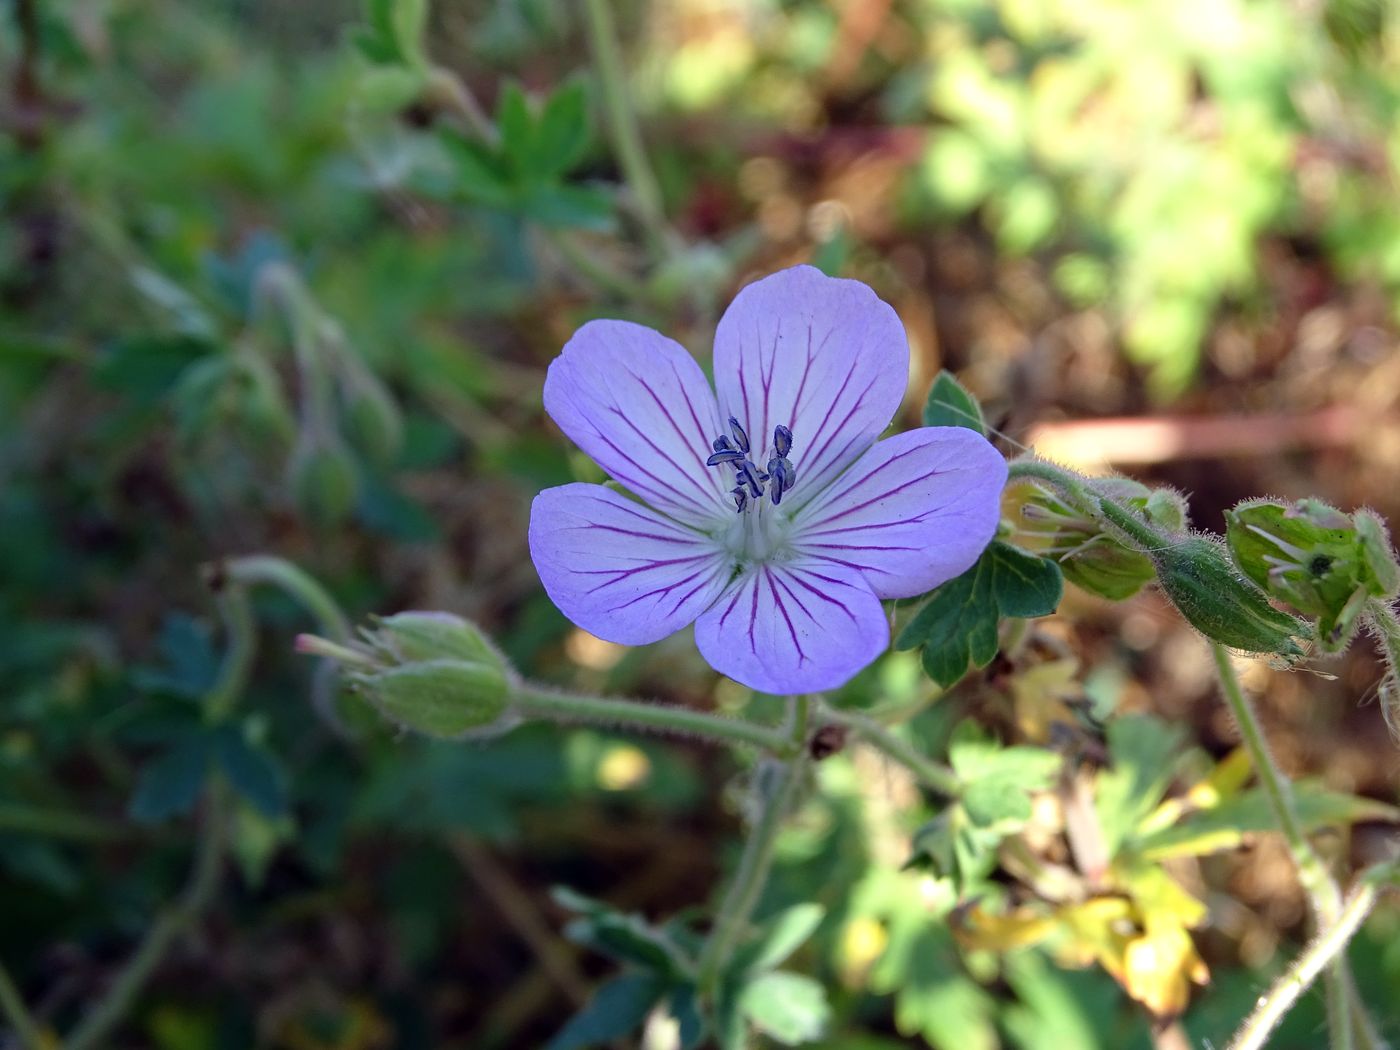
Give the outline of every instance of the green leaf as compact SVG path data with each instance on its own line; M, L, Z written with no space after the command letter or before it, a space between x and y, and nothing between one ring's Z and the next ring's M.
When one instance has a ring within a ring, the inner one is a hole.
M153 823L191 812L201 792L209 766L211 739L206 733L196 732L182 738L160 757L147 763L141 771L128 809L134 820Z
M641 1025L664 991L664 983L652 973L624 973L599 987L581 1011L573 1016L548 1044L546 1050L580 1050L605 1044L626 1036Z
M424 40L428 16L428 0L392 0L392 21L393 37L403 58L409 65L422 66L427 64Z
M762 1033L784 1045L797 1045L823 1036L830 1019L831 1011L822 985L809 977L775 970L765 974L746 985L739 998L739 1010Z
M534 159L535 137L535 124L526 95L519 84L512 81L503 86L497 105L497 120L501 137L501 152L515 174L528 179L531 174L530 162Z
M628 962L659 974L675 977L685 973L689 966L680 947L665 931L655 928L638 915L618 913L608 905L561 886L553 890L554 899L564 907L582 914L565 928L566 936L577 943L584 944L623 962Z
M946 688L962 678L970 664L983 668L998 652L998 624L1002 617L1032 617L1050 614L1057 607L1063 590L1063 576L1054 562L1025 553L1001 541L994 541L970 570L939 588L896 640L897 649L922 648L921 660L928 676Z
M607 191L595 186L547 184L531 187L525 191L519 208L524 216L544 227L585 229L603 232L613 229L613 199Z
M1111 767L1100 773L1096 784L1095 805L1109 854L1116 853L1121 843L1130 838L1135 828L1162 800L1173 776L1183 736L1181 728L1146 715L1126 715L1109 721L1107 733Z
M582 83L577 82L559 87L546 102L535 129L529 165L530 172L542 178L551 179L565 175L581 160L587 150L591 136L587 106L587 94Z
M1237 848L1248 834L1275 830L1277 825L1270 802L1260 789L1256 788L1233 797L1212 808L1189 815L1175 824L1133 841L1133 851L1147 860L1155 861L1180 856L1196 856ZM1362 821L1400 822L1400 810L1379 801L1327 790L1314 782L1296 782L1293 788L1295 806L1305 830L1309 832L1327 827L1347 826Z
M1061 761L1057 753L1036 748L1003 746L970 719L957 726L949 744L949 759L960 780L966 785L961 801L964 812L974 828L990 829L1007 822L1020 823L1030 818L1031 812L1030 794L1048 787L1059 770Z
M667 1000L666 1009L668 1014L676 1022L680 1050L693 1050L699 1046L707 1033L707 1027L700 1009L698 992L694 985L686 984L673 989Z
M979 403L958 381L949 371L943 369L934 381L923 411L923 422L925 426L957 426L966 428L986 436L986 427Z
M213 752L220 768L235 791L265 818L274 819L284 814L287 807L285 782L281 770L274 759L267 751L248 742L243 732L236 726L229 725L218 728L213 735Z
M815 932L825 915L825 909L816 903L803 903L791 907L780 913L768 922L761 937L746 949L735 954L732 966L736 972L769 970L782 964Z

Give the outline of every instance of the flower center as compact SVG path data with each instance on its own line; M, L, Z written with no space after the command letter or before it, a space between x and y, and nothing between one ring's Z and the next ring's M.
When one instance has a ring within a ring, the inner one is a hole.
M728 530L725 543L739 561L738 569L748 562L769 562L779 555L785 546L785 515L765 505L764 495L775 508L797 480L795 470L787 457L792 448L792 434L788 427L780 425L775 428L771 452L765 469L760 469L750 455L751 449L748 436L735 418L729 417L730 434L718 436L712 444L713 452L707 462L711 467L731 467L735 472L736 485L731 491L735 499L737 518Z
M784 494L794 486L796 474L792 464L787 457L791 450L793 434L787 426L776 425L773 436L772 455L768 458L766 470L760 470L750 456L751 447L748 436L735 417L729 419L731 434L718 436L712 444L713 454L707 459L707 465L712 467L728 465L734 467L737 484L731 491L736 501L736 512L743 515L751 499L759 504L766 491L774 506L779 505Z

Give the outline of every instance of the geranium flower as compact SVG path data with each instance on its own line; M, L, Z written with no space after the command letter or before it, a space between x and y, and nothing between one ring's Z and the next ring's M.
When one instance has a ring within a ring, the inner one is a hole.
M829 277L801 265L761 279L742 290L717 325L713 360L718 400L695 359L679 344L645 326L600 319L581 326L549 369L544 388L544 408L567 435L632 495L604 485L576 483L542 491L533 502L529 532L531 556L549 597L572 622L600 638L626 645L650 644L694 622L697 647L714 669L756 690L784 695L838 688L888 647L889 624L880 600L919 595L971 568L996 531L1007 463L979 433L956 427L921 428L877 441L901 403L907 386L909 353L904 330L893 309L860 282Z

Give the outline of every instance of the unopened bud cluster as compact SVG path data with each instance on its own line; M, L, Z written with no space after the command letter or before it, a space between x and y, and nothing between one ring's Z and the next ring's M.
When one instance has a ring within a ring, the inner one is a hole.
M476 735L493 735L513 727L518 720L511 706L517 678L505 658L475 625L455 615L436 612L405 612L374 620L374 627L361 629L361 640L346 646L304 637L298 645L303 651L336 659L343 665L347 683L353 692L364 697L385 717L407 729L432 737L456 739Z

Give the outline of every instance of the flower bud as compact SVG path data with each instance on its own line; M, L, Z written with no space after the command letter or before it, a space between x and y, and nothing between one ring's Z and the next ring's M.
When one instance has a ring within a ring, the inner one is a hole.
M388 466L397 458L403 442L403 423L398 406L384 384L357 363L342 373L341 385L345 409L345 428L356 449L381 466Z
M389 654L398 664L437 659L453 659L505 666L505 660L475 624L448 612L407 611L375 620L377 629L370 633L371 642Z
M504 669L491 664L448 659L438 659L411 663L369 673L356 672L348 676L353 688L364 695L384 716L406 728L435 738L457 738L473 732L507 729L515 722L509 715L511 687Z
M1392 595L1400 579L1383 527L1377 518L1365 511L1350 517L1317 499L1304 499L1290 505L1269 501L1248 501L1227 512L1227 539L1234 561L1245 574L1272 597L1317 620L1317 639L1324 651L1343 650L1354 635L1367 599Z
M1152 578L1154 571L1151 560L1104 530L1099 523L1071 507L1056 494L1038 485L1025 486L1018 513L1012 512L1017 521L1017 539L1027 541L1027 549L1056 561L1067 580L1084 590L1112 600L1123 600L1133 595ZM1151 499L1146 487L1126 479L1112 479L1104 483L1131 505L1142 507Z
M358 474L353 456L337 441L314 439L304 434L293 455L289 470L291 494L297 508L306 520L323 527L332 527L344 521L354 509L358 493Z
M1221 545L1202 536L1174 535L1158 530L1110 499L1100 501L1104 515L1130 539L1142 545L1154 564L1160 586L1186 621L1211 640L1237 650L1297 656L1303 653L1293 638L1307 633L1302 623L1271 605L1264 593L1235 571Z
M517 720L511 708L517 677L505 658L473 623L447 613L412 611L375 619L374 629L361 629L359 641L335 642L309 635L298 637L297 650L334 661L341 667L353 692L366 698L381 714L404 727L434 737L446 738L499 733L511 728Z

